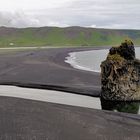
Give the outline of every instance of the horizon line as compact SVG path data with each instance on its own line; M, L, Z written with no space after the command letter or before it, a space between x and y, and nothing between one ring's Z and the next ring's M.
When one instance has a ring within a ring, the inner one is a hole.
M64 27L56 26L34 26L20 27L9 26L5 26L1 25L0 28L12 28L21 29L34 28L43 28L47 27L52 28L75 28L73 27L82 28L93 29L97 29L110 30L140 30L140 29L134 29L130 28L132 29L128 28L111 28L97 27L92 27L88 26L90 27L86 26L68 26Z

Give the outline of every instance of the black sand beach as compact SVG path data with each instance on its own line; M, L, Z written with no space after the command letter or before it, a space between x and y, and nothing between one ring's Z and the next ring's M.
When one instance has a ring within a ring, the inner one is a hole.
M75 107L56 104L51 103L47 103L29 100L19 99L18 98L0 97L0 140L129 140L127 139L134 140L140 140L140 133L139 129L140 127L140 117L137 115L133 115L122 113L115 113L111 112L85 108Z
M4 54L0 56L0 84L20 85L29 87L33 87L50 89L54 89L68 91L79 94L83 94L93 96L99 96L100 92L100 75L97 73L74 69L70 65L65 63L64 61L69 52L76 51L90 50L94 48L92 48L59 48L55 49L49 49L31 50L19 52L14 53Z
M138 115L123 113L119 113L107 111L84 108L71 106L62 105L44 102L29 100L22 99L10 97L0 97L0 140L140 140L140 116ZM93 48L73 49L55 49L35 50L25 51L14 53L9 53L8 55L2 54L0 56L0 84L5 84L32 87L63 90L80 94L84 94L92 96L100 96L100 75L96 73L92 72L88 72L74 69L68 64L64 63L64 59L67 54L72 51L89 50Z

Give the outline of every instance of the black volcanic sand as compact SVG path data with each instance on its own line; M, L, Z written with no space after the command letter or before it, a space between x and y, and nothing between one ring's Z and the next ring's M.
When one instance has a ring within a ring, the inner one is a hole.
M0 96L0 140L140 140L140 116L138 115L123 113L119 113L108 111L99 110L77 107L57 104L37 101L21 99L17 98L9 97L4 97ZM63 62L64 59L68 52L72 51L85 50L83 49L50 49L46 50L31 50L27 52L26 51L15 53L9 53L9 55L1 54L0 59L0 83L17 85L21 86L22 83L26 86L32 87L37 86L37 88L47 88L52 89L65 90L75 92L81 94L85 94L93 96L99 96L100 90L100 78L99 74L74 69L67 64Z
M40 88L53 89L68 91L75 93L82 94L84 94L92 96L99 96L100 94L100 75L97 73L74 69L68 64L64 62L65 58L68 54L69 52L78 51L89 50L93 50L93 48L57 48L53 49L42 49L30 50L13 53L1 54L0 57L0 84L6 84L23 86Z
M20 99L19 98L1 97L0 100L0 140L129 140L140 140L140 117L137 115L133 115L122 113L115 113L107 111L103 111L92 109L62 105L57 104L40 102L36 101Z

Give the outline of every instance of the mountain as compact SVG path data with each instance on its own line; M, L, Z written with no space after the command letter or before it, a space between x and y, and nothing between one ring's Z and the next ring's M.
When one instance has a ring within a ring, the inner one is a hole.
M105 29L90 28L78 27L65 27L67 28L52 27L26 28L16 28L0 27L0 47L17 46L101 46L112 45L116 45L120 44L120 42L126 38L131 38L135 44L136 45L140 45L140 30L125 30Z

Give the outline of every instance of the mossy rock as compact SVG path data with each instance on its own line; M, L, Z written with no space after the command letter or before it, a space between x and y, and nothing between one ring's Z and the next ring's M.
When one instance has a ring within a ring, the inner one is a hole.
M101 97L106 100L126 101L139 100L140 100L140 91L139 86L140 88L139 81L139 72L140 74L139 67L138 67L140 62L135 58L135 51L133 43L131 40L126 40L118 47L113 47L111 48L107 57L106 60L101 63L101 80L102 88Z
M122 47L125 43L126 44L129 46L133 46L134 45L131 39L126 39L125 41L121 43Z
M126 41L122 42L120 46L116 46L111 48L109 51L109 57L110 59L110 57L115 60L115 58L118 58L118 56L117 55L118 55L119 55L125 59L128 60L134 60L135 58L135 51L133 43L131 40L124 40ZM116 54L116 56L110 56L111 55L115 55Z
M114 54L112 55L108 54L107 59L107 60L118 61L124 61L125 59L118 54Z

